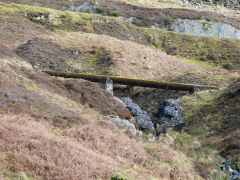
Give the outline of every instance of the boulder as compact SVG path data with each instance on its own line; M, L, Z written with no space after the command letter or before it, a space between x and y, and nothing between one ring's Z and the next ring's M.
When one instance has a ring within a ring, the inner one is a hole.
M140 129L154 132L155 130L153 123L147 113L147 112L142 110L138 105L133 102L131 98L127 97L122 97L124 98L120 98L123 103L124 103L126 107L136 119L137 121L137 123Z
M118 127L125 130L126 131L131 133L132 135L137 136L141 136L141 132L136 129L135 125L127 120L119 118L118 116L106 116L103 118L110 120L115 123Z
M158 118L157 123L158 124L162 125L164 127L174 127L174 131L175 130L181 131L182 129L185 125L185 123L180 122L180 118L181 118L184 112L183 109L178 106L179 102L178 100L174 99L165 99L162 105L161 104L158 110L156 114L155 112L155 116Z
M102 84L102 88L108 92L112 95L113 95L113 81L109 78L107 78L105 82Z

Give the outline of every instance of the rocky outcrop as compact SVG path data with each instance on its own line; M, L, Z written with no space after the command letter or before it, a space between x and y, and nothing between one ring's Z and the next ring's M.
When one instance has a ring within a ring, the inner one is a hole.
M157 124L162 125L164 130L167 127L174 127L174 129L180 131L185 125L185 123L181 123L180 119L183 114L183 109L178 106L178 100L172 99L165 99L162 105L161 104L158 110L156 114L155 112L155 116L158 117Z
M82 5L76 6L72 5L70 8L64 7L64 9L67 9L73 11L77 11L81 12L90 13L97 14L96 8L98 7L88 2L84 2Z
M180 33L190 34L198 36L212 36L221 38L225 38L240 39L240 30L228 24L222 23L223 22L212 21L208 21L204 19L198 20L183 19L179 18L179 19L174 20L168 24L163 27L164 30L170 30L175 32ZM157 23L153 26L151 27L155 29L159 28Z
M125 132L130 132L132 135L140 137L142 133L141 131L137 130L134 124L130 122L129 121L129 120L122 119L117 116L104 116L104 118L110 120L116 124L119 128L124 129Z
M122 97L124 98L120 98L123 103L124 103L126 107L132 114L136 119L137 121L137 123L140 128L140 129L149 131L154 132L155 130L154 126L151 120L146 111L143 111L138 105L133 102L131 98L127 97Z

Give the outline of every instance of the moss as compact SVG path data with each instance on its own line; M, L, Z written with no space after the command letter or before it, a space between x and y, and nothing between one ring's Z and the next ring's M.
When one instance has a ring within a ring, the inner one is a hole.
M2 173L3 177L4 175L4 180L33 180L33 178L26 177L28 176L23 172L15 173L8 170L3 170ZM35 179L37 179L36 177Z
M116 76L102 75L93 75L89 74L73 73L64 72L50 71L42 71L52 76L68 78L79 78L92 81L95 82L101 82L105 81L106 78L108 78L112 79L115 83L120 84L122 84L134 86L151 87L156 88L170 89L177 90L188 91L193 92L196 88L199 89L218 89L218 87L214 86L206 86L189 84L177 83L172 82L168 82L154 81L137 79L120 77Z
M201 91L196 93L192 95L183 97L181 101L181 106L184 108L185 112L184 116L183 117L183 121L188 123L192 118L194 116L200 111L203 106L207 106L208 105L209 107L214 104L218 102L215 101L216 96L222 91L211 90L213 91L205 90L207 91Z
M111 177L111 180L127 180L121 173L117 173L117 174Z
M199 61L195 59L190 59L182 57L178 57L178 59L183 61L187 63L196 65L200 67L209 68L217 68L221 69L222 67L213 63L212 63L208 61Z
M7 157L8 161L12 161L16 158L15 157L14 153L9 151L10 152L6 152L3 154Z
M187 0L191 3L193 3L193 4L197 2L196 0Z
M116 12L113 12L111 15L111 16L118 17L120 15Z
M37 85L36 84L31 82L32 83L28 82L29 83L25 82L24 85L26 88L35 92L39 92L40 91Z
M104 13L104 9L99 7L97 7L96 10L99 14L103 14Z
M51 129L50 133L56 136L64 136L68 133L64 130L54 128L52 129ZM59 116L58 115L58 117L59 117Z
M168 28L168 30L172 31L173 29L173 27L172 26L175 21L171 16L169 16L165 19L164 20L164 26Z
M202 22L202 27L204 31L207 31L212 28L212 24L210 23Z
M159 49L166 51L169 55L176 55L190 59L195 59L200 61L204 61L212 63L218 66L226 67L225 64L232 64L231 67L235 69L240 67L240 64L238 60L237 55L239 57L240 53L239 44L240 46L240 41L236 40L224 39L212 37L196 37L198 36L180 34L172 32L168 32L161 30L155 30L143 28L144 35L148 43L161 45Z

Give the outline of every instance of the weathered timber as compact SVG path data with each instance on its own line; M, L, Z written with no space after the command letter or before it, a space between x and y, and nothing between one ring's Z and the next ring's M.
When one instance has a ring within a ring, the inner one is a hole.
M145 80L128 78L120 77L116 76L100 75L94 75L78 73L59 72L57 71L42 71L52 76L68 78L78 78L83 79L94 82L104 82L108 78L112 79L115 84L120 84L124 85L137 86L145 87L158 88L164 89L177 90L193 92L197 89L218 89L218 87L214 86L206 86L200 85L188 84L169 82L153 81L149 80Z

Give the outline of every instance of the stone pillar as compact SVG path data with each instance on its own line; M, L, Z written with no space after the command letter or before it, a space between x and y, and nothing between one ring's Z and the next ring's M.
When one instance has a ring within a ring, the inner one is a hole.
M107 78L105 82L102 84L102 88L108 92L113 95L113 81L109 78Z

